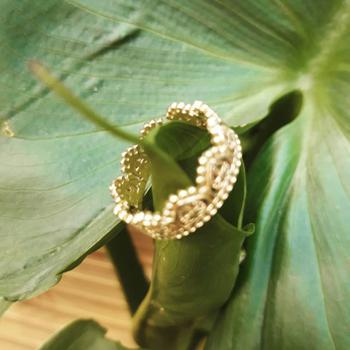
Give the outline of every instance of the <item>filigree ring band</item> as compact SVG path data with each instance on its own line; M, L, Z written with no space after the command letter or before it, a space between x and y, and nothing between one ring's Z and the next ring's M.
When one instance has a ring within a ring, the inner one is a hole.
M224 124L215 112L202 102L196 101L192 104L174 103L167 109L166 120L177 120L187 122L202 128L206 128L210 135L212 147L207 150L199 157L196 178L196 185L180 190L169 196L161 212L141 211L142 199L150 173L150 162L141 145L135 145L129 148L122 155L122 175L116 178L110 187L111 193L116 203L114 212L121 220L138 227L141 231L155 239L179 239L192 233L202 226L214 216L227 198L235 183L241 165L242 151L239 138L234 131ZM150 130L165 123L162 118L148 122L141 131L141 138L148 134Z

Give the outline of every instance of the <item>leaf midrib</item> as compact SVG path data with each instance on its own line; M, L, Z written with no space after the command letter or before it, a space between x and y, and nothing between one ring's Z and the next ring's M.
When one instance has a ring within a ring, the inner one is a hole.
M329 60L332 53L339 44L339 43L343 38L350 20L350 1L345 0L334 14L328 23L325 28L324 34L322 37L322 41L318 43L319 50L317 55L312 58L309 63L310 70L310 74L314 77L322 73L325 68L329 63Z
M318 92L324 85L327 81L324 76L331 64L332 55L335 51L339 44L346 36L347 26L350 22L350 0L345 0L334 13L323 27L321 31L322 35L319 35L320 40L316 43L316 48L314 53L296 75L295 88L302 90L306 96L314 100L315 100Z

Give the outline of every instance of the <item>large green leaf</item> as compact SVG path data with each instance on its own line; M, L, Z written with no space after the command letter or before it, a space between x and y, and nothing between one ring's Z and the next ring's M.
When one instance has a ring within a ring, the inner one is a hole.
M178 99L203 99L217 109L229 121L251 120L263 116L273 98L287 89L285 82L277 79L277 72L273 65L271 69L252 60L235 60L232 53L223 55L224 41L214 44L220 36L191 20L187 28L178 27L182 38L169 38L174 28L169 28L164 35L158 35L163 29L141 32L132 25L120 22L113 14L123 15L123 9L130 9L125 20L143 21L148 18L146 12L156 4L140 2L124 7L122 2L73 3L56 0L35 1L1 1L0 36L2 51L0 59L1 75L0 115L3 120L0 151L1 227L0 295L11 300L28 297L48 288L58 280L60 272L99 242L116 223L111 213L111 202L107 189L110 182L118 172L118 161L124 144L116 141L106 132L83 120L52 94L35 81L27 68L27 60L35 58L51 66L66 84L109 120L131 131L138 129L143 121L163 114L167 105ZM183 29L193 33L193 39L198 43L189 43L184 37ZM223 6L220 12L231 21ZM176 18L184 15L176 10ZM214 43L207 47L207 39ZM222 48L216 53L219 43ZM235 120L232 113L238 113Z
M113 341L106 338L105 337L106 330L93 320L77 320L67 326L55 335L40 348L40 350L112 350L128 350L119 343Z
M332 3L336 8L327 21L319 22L318 30L323 36L316 44L320 49L314 53L299 83L304 95L304 105L298 120L275 135L259 156L249 173L248 182L249 194L248 207L250 212L249 219L257 221L256 234L248 244L248 259L229 304L219 319L208 343L207 349L348 349L350 345L350 309L348 301L350 297L350 266L349 262L350 240L350 228L347 218L350 207L350 184L348 180L350 173L350 128L349 101L347 97L350 87L349 60L350 9L349 2ZM295 15L299 7L296 3L288 8ZM310 9L322 12L322 6Z
M315 108L307 104L298 120L275 135L266 146L252 167L249 179L249 194L248 203L250 219L257 218L257 232L248 244L248 258L230 302L218 321L208 343L208 349L340 349L348 349L350 342L350 309L349 304L350 286L349 251L350 245L348 213L350 209L349 192L350 159L349 154L349 131L340 129L332 109ZM317 112L318 118L311 118Z
M104 132L81 120L33 81L26 69L26 59L37 58L52 66L65 82L110 120L133 131L142 121L162 114L165 106L174 100L202 99L211 105L231 124L253 121L263 117L276 98L294 89L301 89L304 99L303 111L296 122L284 130L262 155L250 172L251 204L256 196L262 199L254 205L259 228L255 240L250 245L249 262L241 277L240 286L219 322L210 344L226 349L244 347L254 349L258 347L290 348L296 344L301 348L315 344L322 349L348 348L349 310L344 301L349 299L348 275L349 227L345 219L349 209L349 103L347 97L349 89L349 30L350 6L347 0L287 1L283 0L145 1L124 0L8 1L1 2L0 35L2 50L0 65L2 69L0 111L4 123L1 144L1 263L0 295L13 298L26 296L44 289L55 282L60 271L101 239L115 223L108 209L109 202L106 187L118 169L117 160L121 145ZM225 336L215 337L224 328ZM255 292L267 297L255 298ZM240 317L237 310L248 316ZM304 343L299 342L304 333ZM266 251L254 248L262 246Z

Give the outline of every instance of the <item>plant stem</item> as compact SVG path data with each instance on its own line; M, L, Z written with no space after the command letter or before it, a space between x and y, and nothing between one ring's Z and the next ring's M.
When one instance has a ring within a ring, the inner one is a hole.
M133 143L139 143L140 141L138 136L134 135L114 126L107 121L103 118L90 107L80 99L76 96L56 78L46 69L43 65L36 61L30 61L29 66L34 75L49 88L62 98L66 103L76 110L87 119L96 124L102 128L107 130L114 135L120 138Z
M153 317L157 318L157 314L159 317L159 307L152 302L152 291L149 290L145 298L138 309L133 319L133 334L137 343L143 347L158 350L162 349L173 350L193 350L189 347L192 343L194 331L193 326L193 322L189 322L181 325L176 324L172 326L163 326L156 323L158 322L149 322Z
M125 225L123 230L115 237L106 244L107 249L122 288L129 307L129 309L132 315L134 314L146 295L149 287L149 283L145 275L141 264L139 260L134 245Z
M136 135L127 132L115 126L102 117L78 97L73 94L67 87L56 78L40 63L36 61L29 61L29 68L36 77L65 101L69 105L87 119L102 128L108 131L115 136L126 141L133 143L140 144L151 154L153 154L165 161L167 160L166 154L153 143L145 139L141 139Z

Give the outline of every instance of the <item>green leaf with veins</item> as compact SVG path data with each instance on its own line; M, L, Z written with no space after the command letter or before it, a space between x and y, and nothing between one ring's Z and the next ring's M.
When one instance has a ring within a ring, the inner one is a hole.
M77 320L68 325L55 335L40 348L40 350L112 350L127 350L127 348L116 342L105 338L106 330L96 322L92 320Z
M257 219L258 232L250 245L249 259L240 279L240 286L233 295L208 344L219 343L215 349L231 349L245 343L247 349L264 348L289 349L296 344L304 349L313 343L323 349L349 349L349 283L349 225L346 220L349 209L349 124L350 48L348 39L350 30L350 5L348 0L289 1L285 0L217 0L111 1L81 0L7 1L1 2L0 35L2 53L0 58L1 76L0 116L3 121L0 151L1 228L0 295L12 299L28 296L46 289L57 281L60 272L104 237L117 222L112 218L110 201L106 188L118 170L119 152L125 147L107 133L82 120L50 93L35 82L26 68L26 60L35 58L54 68L63 81L110 121L130 131L138 129L143 121L163 115L165 107L173 101L202 99L210 105L231 125L258 120L263 117L274 100L292 90L301 89L304 103L298 120L280 132L260 156L249 174L251 211ZM266 261L261 256L260 245L266 250ZM238 309L245 316L239 320Z
M242 102L240 107L247 106L261 118L275 95L268 86L272 76L268 70L249 65L240 66L180 41L157 35L91 12L72 3L51 0L47 1L7 1L1 3L0 36L2 47L0 85L2 89L0 100L0 114L3 121L0 152L1 228L0 295L12 300L28 297L45 290L58 281L60 272L98 243L117 222L111 213L112 205L107 187L118 172L120 155L126 145L114 139L106 132L83 120L53 94L37 83L27 68L27 60L36 59L50 66L68 86L109 121L129 131L138 130L144 121L164 114L165 109L172 101L202 99L218 109L226 120L233 122L230 110L238 104L231 99L231 95ZM252 78L259 79L260 75L262 84L259 88L248 87ZM140 2L133 19L143 19L143 6ZM266 87L264 98L259 100L262 86ZM97 6L107 6L106 2L95 2Z
M248 257L242 270L230 301L220 316L207 344L207 349L254 349L258 348L277 349L347 349L350 341L349 327L350 321L350 311L347 301L350 295L349 276L349 226L345 213L350 211L349 190L350 160L346 138L329 112L306 103L300 118L274 135L261 152L251 168L248 179L249 193L247 206L249 220L257 220L256 233L247 244ZM316 113L318 119L311 120Z

